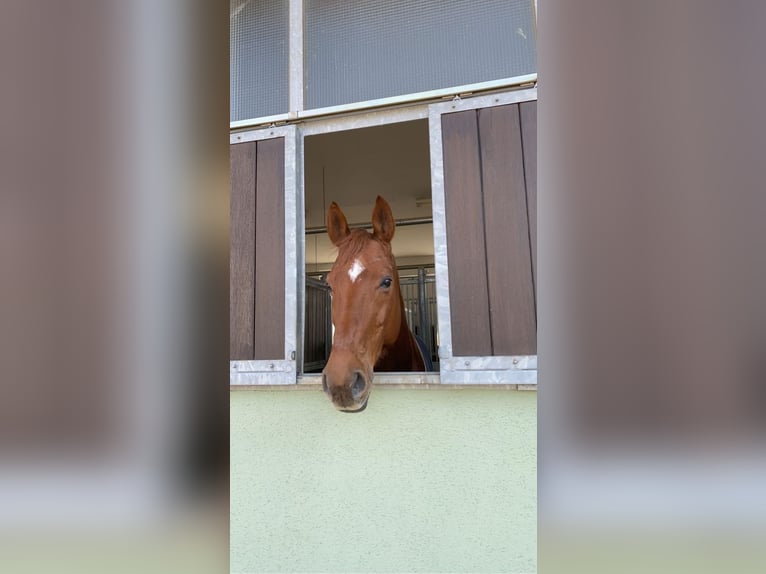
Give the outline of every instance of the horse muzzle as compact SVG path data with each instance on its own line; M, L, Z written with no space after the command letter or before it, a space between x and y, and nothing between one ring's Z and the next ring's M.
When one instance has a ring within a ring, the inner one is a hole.
M329 361L322 375L322 383L323 389L337 410L344 412L361 412L366 408L371 388L372 372L368 375L361 369L335 371Z

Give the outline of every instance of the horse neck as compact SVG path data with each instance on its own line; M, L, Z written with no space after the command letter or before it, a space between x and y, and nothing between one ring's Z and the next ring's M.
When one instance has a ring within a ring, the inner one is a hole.
M401 318L399 332L397 338L391 345L384 345L384 351L382 356L375 367L375 371L402 371L425 370L419 348L417 343L407 324L404 303L400 292L399 294Z

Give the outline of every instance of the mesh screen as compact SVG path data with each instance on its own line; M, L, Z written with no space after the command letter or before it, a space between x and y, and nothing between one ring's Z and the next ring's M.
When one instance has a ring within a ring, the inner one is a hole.
M305 0L305 105L310 109L511 77L536 71L536 57L533 0L324 0Z
M247 119L287 112L289 103L288 92L288 39L289 31L288 0L231 0L230 43L230 121Z

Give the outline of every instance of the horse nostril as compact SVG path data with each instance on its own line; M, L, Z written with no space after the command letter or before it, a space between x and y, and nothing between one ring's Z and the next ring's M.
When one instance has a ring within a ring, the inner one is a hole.
M328 392L328 388L326 375L324 374L322 374L322 387L324 391L324 392Z
M356 371L354 375L354 379L351 387L352 395L354 399L358 399L365 390L366 384L365 380L361 372Z

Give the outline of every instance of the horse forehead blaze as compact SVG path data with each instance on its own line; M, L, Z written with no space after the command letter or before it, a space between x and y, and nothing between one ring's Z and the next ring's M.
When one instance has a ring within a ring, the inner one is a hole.
M369 274L390 273L396 268L390 246L377 239L371 234L363 230L354 230L348 238L339 247L339 252L329 276L337 278L342 274L348 276L351 284L355 284L363 273Z
M359 258L356 258L353 263L351 267L349 268L348 273L350 279L353 284L360 274L365 270L365 266L362 263Z

